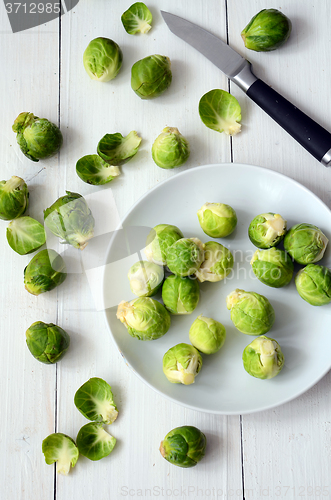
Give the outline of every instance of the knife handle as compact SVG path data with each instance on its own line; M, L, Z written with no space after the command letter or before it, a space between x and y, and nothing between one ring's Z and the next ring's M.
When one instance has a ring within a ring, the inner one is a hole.
M257 104L308 151L319 161L326 166L331 166L331 134L321 126L261 80L257 79L246 91L247 95Z

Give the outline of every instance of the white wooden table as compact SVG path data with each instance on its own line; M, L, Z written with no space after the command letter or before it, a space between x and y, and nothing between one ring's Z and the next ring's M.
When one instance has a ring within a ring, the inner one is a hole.
M331 207L331 171L322 166L232 84L230 90L242 106L242 133L232 138L207 129L200 120L197 110L199 98L213 88L229 89L227 80L215 66L169 32L160 15L160 8L188 18L226 40L253 63L256 74L331 131L330 67L331 36L329 26L331 8L329 0L289 0L276 3L270 0L172 0L147 2L154 16L153 30L146 36L130 37L122 27L120 17L131 1L81 0L71 12L42 26L15 34L11 32L4 6L0 10L1 74L0 82L1 112L0 168L2 180L17 174L24 178L30 189L30 215L42 221L42 211L68 189L88 196L99 190L84 183L76 176L75 163L82 155L94 153L98 140L105 134L119 131L125 135L134 129L143 137L141 149L133 160L122 168L122 175L108 187L114 197L119 215L123 216L136 200L157 184L182 170L205 164L231 162L252 164L283 173L306 186ZM330 373L304 395L282 406L268 411L241 416L212 415L187 409L165 399L141 382L124 363L107 329L103 314L96 312L91 292L84 274L70 274L64 284L51 292L35 297L23 290L23 270L32 256L15 255L6 242L4 220L1 235L0 288L1 292L0 363L1 424L0 429L0 498L4 500L48 500L144 498L287 498L330 498L331 402ZM73 405L73 396L78 387L92 376L102 377L112 385L121 415L109 430L118 440L116 448L108 458L94 463L82 457L67 477L55 474L55 466L46 466L41 449L42 440L53 431L62 432L74 437L86 421ZM58 156L36 163L29 161L19 150L10 125L21 111L28 111L59 124L64 136L64 144ZM269 54L245 50L240 35L243 28L261 8L279 8L293 21L293 32L284 47ZM159 453L159 442L171 428L185 424L197 426L207 434L208 448L205 459L194 469L181 469L168 464ZM136 60L154 53L166 54L172 61L173 81L169 91L154 101L141 101L130 89L130 68ZM25 344L25 330L37 319L58 324L71 335L71 347L58 365L42 365L30 355ZM114 81L103 84L91 81L83 69L82 56L89 41L98 36L110 37L122 47L124 58L122 69ZM165 126L176 126L191 143L190 160L178 170L162 170L154 164L150 152L152 142Z

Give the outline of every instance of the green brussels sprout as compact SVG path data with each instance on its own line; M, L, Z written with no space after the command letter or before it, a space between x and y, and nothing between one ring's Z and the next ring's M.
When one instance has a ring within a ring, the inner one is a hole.
M284 248L297 263L304 265L317 262L322 259L328 243L328 239L319 228L314 225L305 223L297 224L291 227L287 233L284 240Z
M111 453L114 448L117 440L107 432L103 427L101 423L90 422L82 427L79 431L77 435L76 441L79 452L84 456L92 461L96 461L106 457Z
M215 238L225 237L231 234L234 230L237 224L237 218L235 210L229 205L222 203L205 203L197 213L199 222L202 229L208 236Z
M23 216L10 222L6 231L7 242L14 251L21 255L25 255L33 252L39 249L46 241L46 234L43 225L31 217Z
M190 149L188 141L182 135L176 127L165 127L162 132L155 140L152 146L152 158L159 168L170 169L183 165L187 160L190 153Z
M181 230L177 227L173 225L165 224L159 224L152 229L149 234L147 238L145 252L146 256L148 260L155 263L159 265L166 265L166 253L168 248L175 242L183 237Z
M273 248L256 250L250 262L255 276L264 284L272 287L279 288L289 284L293 276L294 264L288 253L282 250L272 247Z
M150 55L138 61L132 66L131 73L131 86L135 93L142 99L151 99L160 96L170 85L172 80L171 65L170 59L168 57L159 55Z
M160 453L170 463L177 466L186 468L195 466L205 455L206 445L206 436L197 428L193 426L186 426L188 425L175 428L168 433L160 445Z
M56 468L57 472L66 476L69 472L71 467L73 468L76 464L79 457L79 452L74 440L65 434L61 433L53 433L46 437L42 442L42 451L45 457L46 464L50 465L56 462Z
M226 301L227 307L231 312L231 319L235 327L244 334L253 335L261 335L267 333L273 325L275 318L274 310L267 298L255 292L247 292L240 289L236 289L227 296Z
M44 211L44 218L45 224L53 234L61 238L64 242L69 244L76 248L83 250L94 235L94 226L95 222L92 214L83 196L77 193L66 191L66 195L60 198Z
M269 379L275 377L280 372L284 365L284 356L277 341L263 335L254 340L244 349L242 358L245 370L251 375L257 378L264 379Z
M197 238L181 238L171 245L166 252L166 260L168 268L172 273L182 277L184 277L195 274L204 260L204 251L205 245Z
M47 324L41 321L36 321L26 330L26 342L29 350L34 357L39 361L46 364L52 364L56 363L61 359L62 359L70 345L70 337L66 331L53 323Z
M131 336L140 340L154 340L159 338L169 331L171 321L169 312L166 309L161 303L149 297L142 297L129 302L122 301L119 305L117 311L117 317L125 326Z
M218 242L211 241L206 243L205 244L205 256L201 265L195 274L199 282L209 281L210 282L216 282L224 279L232 270L234 263L233 255L228 249Z
M89 184L94 185L102 185L107 183L111 181L116 177L120 175L120 169L116 166L112 166L107 163L97 154L87 155L79 159L76 164L76 172L80 179Z
M98 155L107 163L113 166L120 166L126 163L137 153L142 139L138 135L136 131L132 131L124 138L121 133L107 134L98 142L97 151Z
M269 51L277 49L287 41L290 35L292 26L290 19L286 17L283 13L276 9L263 9L253 17L241 33L241 36L244 42L246 48L256 51Z
M295 278L295 282L296 288L299 294L305 301L314 306L319 306L327 304L331 302L331 270L327 267L315 264L309 264L298 272Z
M195 382L195 378L201 370L202 364L202 358L198 350L192 345L184 343L180 343L169 349L163 357L163 371L168 380L172 383L181 383L185 385L189 385Z
M76 392L74 398L74 403L77 408L83 415L86 419L109 425L113 423L116 419L118 415L118 411L113 399L113 396L110 385L102 379L97 377L93 377L83 384Z
M65 263L62 257L55 251L51 249L44 249L39 252L33 257L24 270L24 279L25 289L30 293L34 295L38 295L45 292L53 290L56 287L63 283L67 276Z
M224 90L218 89L213 89L202 96L199 103L199 114L202 121L207 127L218 132L223 132L228 135L232 136L238 134L241 130L241 108L237 99L233 96Z
M12 220L22 216L28 207L29 201L29 194L27 186L24 180L17 176L13 176L7 181L0 181L0 219L5 220Z
M150 11L144 3L140 2L137 2L132 5L122 14L121 19L124 28L128 34L133 35L140 33L145 34L151 30L152 24L152 15Z
M256 247L266 249L277 246L284 237L287 229L287 221L279 214L270 212L261 214L253 218L253 219L250 223L248 231L249 239Z
M212 354L217 352L223 345L225 341L226 337L226 330L224 326L219 322L211 318L204 317L203 315L200 315L193 323L190 328L189 333L189 339L193 346L201 352L205 354Z
M87 73L92 80L96 80L102 82L108 82L116 77L122 65L123 55L120 47L111 39L103 37L99 37L92 40L88 45L83 54L83 61L84 67Z
M59 128L48 120L44 118L40 118L29 112L21 112L14 122L12 129L17 135L17 142L23 154L31 160L37 162L41 159L45 159L57 154L63 143L63 137Z
M187 314L191 314L198 304L200 296L200 290L197 281L189 278L183 278L179 276L171 275L166 278L162 287L162 299L165 306L169 312L175 315Z
M158 265L154 263L146 261L140 261L132 265L128 273L128 278L130 282L130 287L132 292L136 295L140 297L147 297L152 296L156 294L160 288L164 279L164 269Z

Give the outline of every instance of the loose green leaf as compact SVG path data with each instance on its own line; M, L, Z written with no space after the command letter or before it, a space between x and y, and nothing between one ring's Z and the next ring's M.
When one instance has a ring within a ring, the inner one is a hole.
M85 425L79 430L76 441L80 453L87 458L94 461L99 460L109 455L112 451L116 443L116 439L107 432L106 432L101 423L94 423L92 422Z
M114 422L118 415L118 411L113 399L113 395L109 384L101 378L94 377L91 378L76 391L74 399L74 403L77 408L87 419L106 424L110 424Z
M102 185L110 182L116 177L120 175L120 169L116 166L111 166L107 163L98 155L94 154L95 155L87 155L79 159L76 164L76 171L78 176L85 182L92 185Z
M99 141L97 148L98 155L107 163L113 166L120 166L126 163L137 153L142 139L138 135L136 131L132 131L124 138L121 133L107 134Z
M128 34L134 35L139 33L146 34L151 29L152 19L152 15L149 9L144 3L140 2L136 2L126 11L122 14L121 18L124 28Z
M25 216L14 220L9 224L6 233L7 240L11 248L16 252L21 255L29 254L35 251L45 244L46 240L46 234L43 225L31 217Z
M199 103L199 114L202 121L208 128L220 132L224 132L228 135L235 135L241 131L241 126L239 122L241 121L241 108L236 98L224 90L218 89L214 89L203 95Z
M73 467L75 466L79 457L79 451L73 439L62 433L53 433L44 439L42 443L42 452L44 453L46 464L50 465L57 461L57 472L66 475L70 472L70 466Z

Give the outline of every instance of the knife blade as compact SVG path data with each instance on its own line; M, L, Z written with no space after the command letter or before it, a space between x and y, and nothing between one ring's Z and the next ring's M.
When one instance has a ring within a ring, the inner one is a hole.
M170 31L200 52L215 65L232 81L236 84L258 105L314 157L325 166L331 166L331 134L320 125L260 79L255 76L252 69L251 63L244 58L222 40L201 27L173 14L161 10L161 14Z

